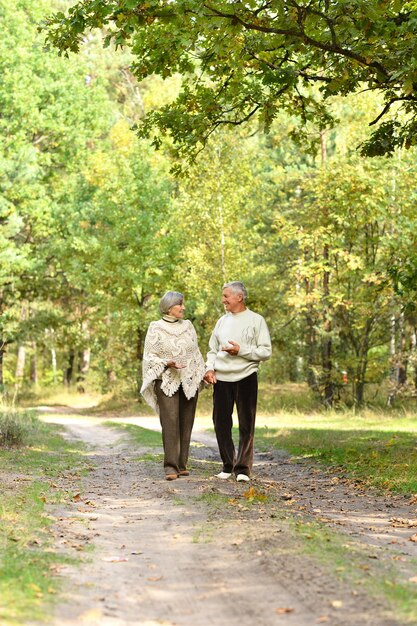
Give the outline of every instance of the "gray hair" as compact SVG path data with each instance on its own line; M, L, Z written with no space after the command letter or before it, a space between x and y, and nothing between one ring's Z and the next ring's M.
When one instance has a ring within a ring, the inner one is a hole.
M223 289L228 288L229 288L235 293L241 293L243 296L243 302L245 302L247 298L247 291L245 286L242 282L238 281L232 281L223 285Z
M171 307L179 304L183 304L184 298L183 294L177 292L171 291L167 291L161 299L159 305L160 309L163 314L167 314Z

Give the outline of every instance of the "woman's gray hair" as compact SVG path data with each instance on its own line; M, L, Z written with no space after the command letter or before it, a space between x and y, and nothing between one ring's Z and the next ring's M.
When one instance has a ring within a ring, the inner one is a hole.
M247 291L245 286L242 282L238 281L232 281L225 284L224 283L223 289L228 288L229 288L235 293L241 293L243 296L243 302L245 302L247 298Z
M167 314L169 312L170 308L176 305L183 304L184 298L183 294L177 292L171 291L167 291L161 299L159 305L160 309L163 314Z

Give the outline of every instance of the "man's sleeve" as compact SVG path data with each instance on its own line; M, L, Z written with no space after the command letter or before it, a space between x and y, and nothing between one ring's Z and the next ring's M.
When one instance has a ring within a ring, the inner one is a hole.
M206 372L211 370L215 370L215 361L219 348L219 342L217 334L218 323L217 323L211 336L209 342L209 350L207 354L206 367Z
M266 361L271 357L272 351L271 341L269 331L265 319L261 316L255 345L247 346L241 346L238 355L250 361Z

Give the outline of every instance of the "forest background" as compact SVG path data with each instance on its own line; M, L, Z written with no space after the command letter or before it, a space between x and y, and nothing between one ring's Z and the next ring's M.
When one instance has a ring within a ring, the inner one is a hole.
M132 57L128 49L102 48L101 33L86 34L79 54L60 58L55 50L45 50L45 34L37 28L50 12L68 9L70 2L21 0L12 5L0 0L3 34L0 44L1 157L0 238L0 387L5 398L17 398L61 383L82 391L112 392L126 397L138 395L144 339L149 322L157 318L159 297L168 289L184 292L188 318L194 322L204 354L213 325L222 312L220 297L223 282L243 279L249 290L249 306L267 318L273 342L273 358L261 368L262 381L273 383L297 383L298 392L306 386L324 405L414 404L417 393L417 316L415 307L417 266L416 148L397 147L387 156L361 156L360 147L369 139L369 123L376 118L383 106L380 94L361 90L348 98L335 93L329 105L336 121L326 127L313 117L304 124L286 108L275 112L268 134L262 133L256 117L229 130L220 126L193 162L183 161L178 175L178 156L168 135L161 134L157 152L149 139L138 137L131 129L178 96L184 77L179 71L164 79L153 74L139 82L131 71Z

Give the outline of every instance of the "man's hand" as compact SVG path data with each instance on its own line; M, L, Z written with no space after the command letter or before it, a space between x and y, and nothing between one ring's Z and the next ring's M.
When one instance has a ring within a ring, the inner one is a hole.
M218 381L217 380L214 370L210 370L208 371L207 371L203 379L206 383L210 384L214 384Z
M236 341L229 340L228 343L229 345L222 347L222 351L224 351L228 353L232 356L236 356L238 353L240 349L240 345L235 342Z

